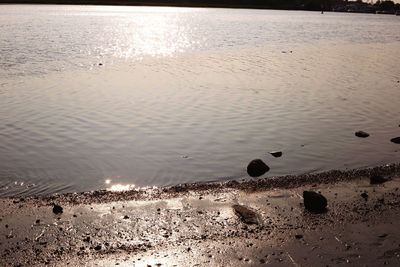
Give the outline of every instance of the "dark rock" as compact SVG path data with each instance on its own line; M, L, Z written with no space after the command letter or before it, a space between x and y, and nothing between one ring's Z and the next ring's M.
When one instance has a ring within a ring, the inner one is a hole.
M40 222L40 219L38 219L34 222L37 224L41 223Z
M101 66L104 64L100 63L97 65Z
M297 239L302 239L303 237L304 236L300 234L296 234L295 237Z
M260 219L259 218L258 214L249 208L241 205L237 205L237 204L232 206L235 212L241 220L243 222L247 224L259 224Z
M356 133L355 131L355 136L362 138L370 137L369 136L369 134L363 131L357 131Z
M312 212L315 213L322 213L326 211L327 204L327 200L322 194L312 191L304 191L303 193L304 205L307 210Z
M263 161L259 159L255 159L250 162L247 167L247 173L252 177L258 177L264 174L270 170L270 169Z
M53 213L55 214L59 214L63 213L63 208L60 206L56 204L53 204Z
M390 141L396 144L400 144L400 137L394 137L396 138L392 138Z
M125 219L129 219L129 217L130 216L126 215L122 218Z
M361 197L365 199L366 200L368 200L368 194L366 192L362 192L364 193L361 193Z
M277 158L282 156L283 153L280 151L274 151L269 153L271 154L271 155Z
M386 178L379 174L372 174L370 177L370 184L381 184L386 182L390 180L390 178Z
M97 251L101 250L102 246L101 245L97 245L97 246L93 248Z

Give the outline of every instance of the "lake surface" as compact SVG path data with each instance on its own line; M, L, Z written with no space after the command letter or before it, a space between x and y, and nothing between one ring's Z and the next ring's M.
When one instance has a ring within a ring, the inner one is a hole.
M400 133L400 17L385 15L330 13L264 10L137 7L0 5L0 196L29 195L84 191L106 188L115 189L149 186L164 186L190 182L218 181L247 178L246 166L253 158L262 158L271 168L267 176L294 174L373 166L400 161L400 146L388 141ZM370 138L360 139L353 135L358 129L371 133ZM268 151L283 150L282 158L273 158Z

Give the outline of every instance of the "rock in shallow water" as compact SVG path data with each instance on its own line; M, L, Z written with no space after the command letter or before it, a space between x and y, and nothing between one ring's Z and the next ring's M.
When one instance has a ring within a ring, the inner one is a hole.
M392 138L390 141L396 144L400 144L400 137L394 137L396 138Z
M326 211L327 204L327 200L322 194L312 191L304 191L303 193L304 205L307 210L312 212L315 213L322 213Z
M271 154L271 155L277 158L282 156L282 152L280 151L274 151L269 153Z
M369 136L369 134L363 131L357 131L356 133L355 131L355 136L362 138L370 137Z
M250 162L247 167L247 173L252 177L258 177L264 174L270 170L270 169L263 161L259 159L255 159Z

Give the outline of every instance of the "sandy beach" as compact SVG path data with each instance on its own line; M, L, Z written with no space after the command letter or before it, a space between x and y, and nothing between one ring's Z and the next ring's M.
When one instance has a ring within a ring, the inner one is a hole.
M157 188L124 192L113 192L101 191L20 199L14 198L1 198L0 235L0 266L212 266L384 266L398 266L400 259L400 233L398 229L400 193L400 165L387 165L376 168L342 172L338 171L317 174L259 179L237 182L183 185L166 188ZM320 192L328 199L328 211L321 214L315 214L305 210L302 197L304 189ZM370 185L371 172L392 178L383 184ZM63 213L53 214L53 202L63 208Z

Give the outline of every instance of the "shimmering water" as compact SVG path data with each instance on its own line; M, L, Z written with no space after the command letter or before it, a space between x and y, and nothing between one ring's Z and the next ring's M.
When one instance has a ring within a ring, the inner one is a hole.
M210 181L245 178L247 162L260 157L271 167L270 176L370 166L400 161L400 146L389 142L390 138L400 135L400 18L395 16L283 11L138 7L42 6L26 6L4 5L0 10L0 195L43 194L138 186L162 186L187 182ZM372 134L368 139L355 138L354 132L360 129ZM276 159L267 153L273 150L283 150L283 157Z

